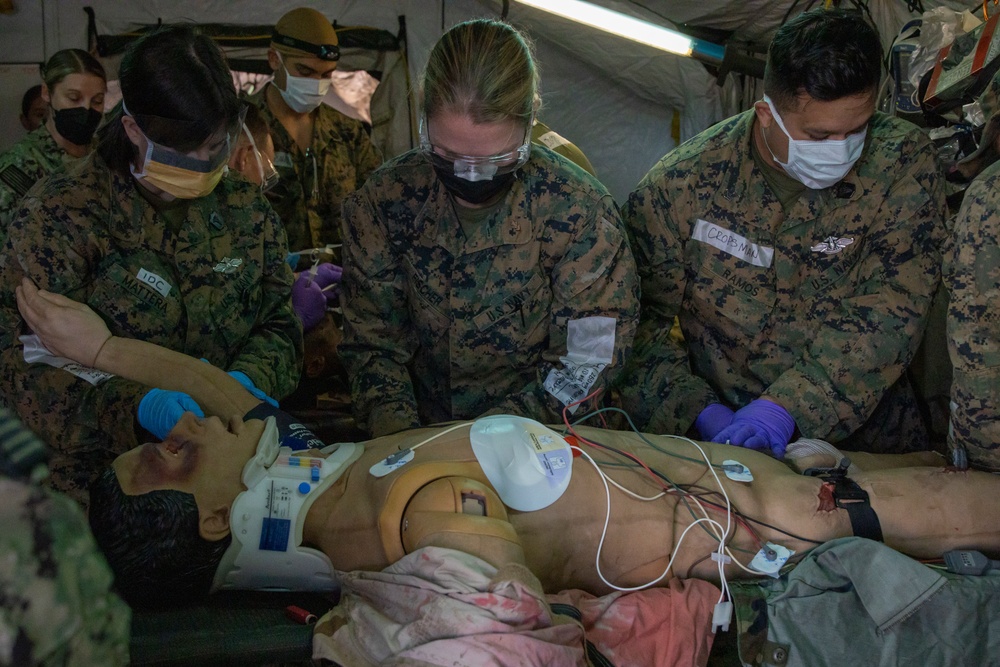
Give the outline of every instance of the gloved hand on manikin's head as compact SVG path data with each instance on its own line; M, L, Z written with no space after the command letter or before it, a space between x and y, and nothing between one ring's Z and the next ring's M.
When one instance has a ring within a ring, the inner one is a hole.
M137 412L137 417L141 426L161 440L165 439L167 435L175 426L185 412L189 411L200 417L204 417L204 413L201 408L193 398L185 393L154 388L145 394L141 400Z

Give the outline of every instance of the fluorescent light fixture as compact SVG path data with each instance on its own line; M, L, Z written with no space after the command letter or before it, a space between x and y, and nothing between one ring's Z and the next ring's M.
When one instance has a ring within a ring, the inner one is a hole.
M520 3L641 43L676 54L691 57L694 49L694 40L675 31L580 0L516 0Z

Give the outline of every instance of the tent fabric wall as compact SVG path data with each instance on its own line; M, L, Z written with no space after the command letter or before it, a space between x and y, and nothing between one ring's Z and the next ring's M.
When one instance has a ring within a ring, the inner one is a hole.
M386 158L393 157L415 147L417 134L415 101L411 95L412 85L404 50L345 49L342 53L343 67L379 73L379 83L372 96L370 106L373 143L378 146Z
M379 83L372 94L363 101L367 107L360 114L337 103L335 90L330 91L328 103L354 116L370 120L372 127L372 140L386 158L394 157L416 146L416 118L405 51L405 19L398 16L399 35L381 29L366 27L337 27L341 48L338 73L365 71L377 78ZM204 22L200 24L205 33L213 37L228 55L231 67L236 71L237 85L245 89L250 79L259 80L258 86L270 78L270 69L265 58L273 26L252 24L221 24ZM91 24L89 30L91 49L96 49L108 72L117 72L121 54L133 40L155 28L156 24L130 27L125 33L103 33L97 26L98 16L92 8L88 8ZM106 109L117 102L119 93L114 89L106 100ZM342 80L335 76L335 84Z
M746 106L759 95L759 85L742 86L732 75L721 89L703 63L664 53L527 8L513 0L509 4L509 20L527 30L537 45L545 106L542 118L556 131L578 144L587 154L619 203L655 161L672 147L671 122L675 111L679 112L681 141ZM499 16L504 3L500 0L273 0L267 3L257 0L87 0L96 12L99 31L118 34L134 26L170 22L273 24L286 10L303 5L314 7L341 25L373 26L396 34L400 15L406 17L409 86L414 89L430 49L441 33L457 21L476 16ZM822 0L589 0L664 25L686 24L728 35L729 44L762 50L787 14L794 15L810 6L822 6ZM86 46L86 16L77 0L40 0L43 21L34 28L47 56L62 48ZM887 46L905 21L916 16L907 0L866 0ZM940 6L982 12L979 0L922 0L924 10ZM0 62L23 62L23 58L5 39L0 42ZM376 95L398 99L399 91L386 89ZM395 71L405 64L386 61L384 71ZM398 112L390 103L386 108L399 123ZM0 32L4 31L6 16L0 16ZM394 145L389 154L403 147Z

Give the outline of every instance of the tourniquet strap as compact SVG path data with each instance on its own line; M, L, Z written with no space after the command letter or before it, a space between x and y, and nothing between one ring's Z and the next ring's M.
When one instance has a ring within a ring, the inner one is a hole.
M884 541L882 530L878 517L871 505L868 493L845 474L851 461L844 456L837 468L811 468L806 470L804 474L817 477L833 485L833 497L836 507L845 509L848 513L854 535L880 542Z

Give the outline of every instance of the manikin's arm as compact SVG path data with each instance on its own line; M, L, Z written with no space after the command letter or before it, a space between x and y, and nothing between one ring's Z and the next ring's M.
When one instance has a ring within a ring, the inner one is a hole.
M105 372L153 387L187 393L209 414L225 419L235 414L243 415L260 403L235 380L220 369L189 356L148 342L112 336L101 317L87 306L57 294L38 289L29 279L24 278L16 290L18 307L25 320L51 352Z

